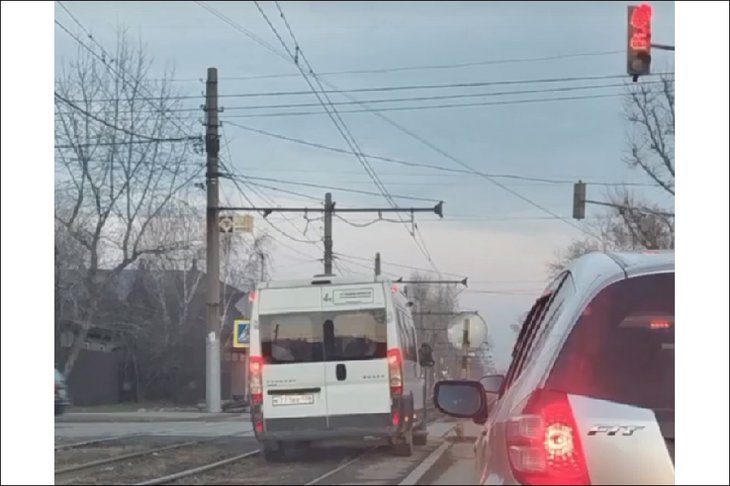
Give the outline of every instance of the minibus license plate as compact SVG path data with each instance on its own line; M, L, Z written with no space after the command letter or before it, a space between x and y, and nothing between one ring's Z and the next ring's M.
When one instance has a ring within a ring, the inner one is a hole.
M304 395L276 395L272 397L272 402L273 406L298 405L302 405L313 404L314 400L314 396L311 394L306 394Z

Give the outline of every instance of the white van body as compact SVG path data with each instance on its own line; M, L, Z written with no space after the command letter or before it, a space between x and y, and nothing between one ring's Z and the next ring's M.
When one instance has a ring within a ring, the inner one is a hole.
M381 278L320 276L305 280L261 283L257 288L252 305L250 352L252 419L258 440L264 443L264 450L278 450L288 443L313 441L331 438L375 436L389 438L395 444L412 442L413 430L423 431L424 379L418 361L417 335L407 298L389 281Z

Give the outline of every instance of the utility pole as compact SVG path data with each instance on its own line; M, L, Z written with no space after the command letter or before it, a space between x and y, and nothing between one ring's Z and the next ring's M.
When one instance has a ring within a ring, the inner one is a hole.
M465 317L463 326L462 351L461 374L462 379L467 380L468 378L468 363L470 343L469 342L469 327L470 319Z
M420 369L424 375L423 402L423 422L427 424L428 418L428 408L429 404L428 400L430 393L431 385L430 374L433 368L420 366L422 367ZM419 342L426 342L426 338L423 320L423 314L421 311L421 302L417 300L414 303L416 312L412 313L416 316L417 328L420 337Z
M332 217L334 206L332 202L332 196L329 192L325 194L324 217L324 271L325 275L332 275Z
M207 256L206 260L208 283L206 356L206 397L207 411L211 413L221 412L220 349L220 242L218 220L219 188L218 156L220 148L218 130L218 101L217 68L208 68L206 87L206 143L207 165L206 179L207 185Z
M463 327L461 369L461 376L462 380L466 380L469 378L468 367L470 345L469 340L470 319L468 317L464 319ZM457 424L456 431L457 436L459 439L463 438L463 426L461 422Z
M375 257L375 276L380 276L381 274L381 260L380 253L378 252Z

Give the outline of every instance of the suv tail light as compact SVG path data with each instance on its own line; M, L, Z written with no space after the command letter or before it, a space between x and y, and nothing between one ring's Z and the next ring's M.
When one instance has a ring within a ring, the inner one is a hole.
M510 419L507 424L506 437L510 466L515 477L519 483L533 485L560 484L566 485L579 484L590 484L585 458L577 427L567 394L553 391L537 390L528 400L522 415Z
M393 348L388 350L387 357L389 373L390 391L392 397L401 396L403 392L403 379L402 366L403 360L401 350L398 348Z
M263 358L260 356L251 356L249 359L249 376L250 390L252 405L262 404L263 400L262 371L263 369Z

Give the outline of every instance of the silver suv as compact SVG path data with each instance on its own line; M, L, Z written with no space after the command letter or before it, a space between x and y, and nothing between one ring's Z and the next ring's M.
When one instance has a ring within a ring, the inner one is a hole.
M514 346L511 365L505 377L487 377L480 382L446 380L436 384L434 395L438 408L449 415L471 419L484 426L476 444L475 484L674 484L674 252L604 253L596 252L577 259L551 283L529 312Z

